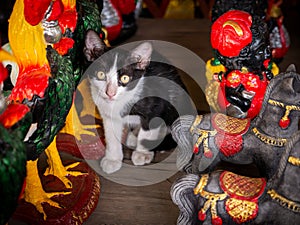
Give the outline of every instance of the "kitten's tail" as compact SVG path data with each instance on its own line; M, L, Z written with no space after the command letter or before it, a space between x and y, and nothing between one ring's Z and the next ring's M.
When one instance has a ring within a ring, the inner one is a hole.
M195 116L191 115L184 115L175 120L171 127L171 133L174 140L176 141L177 145L177 168L180 170L190 167L191 160L193 155L193 138L190 132L190 128L195 120Z

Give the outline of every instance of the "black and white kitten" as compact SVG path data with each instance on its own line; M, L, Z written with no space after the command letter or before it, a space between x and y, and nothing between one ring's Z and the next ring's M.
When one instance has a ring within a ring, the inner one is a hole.
M136 128L128 134L126 145L134 148L131 159L134 165L143 165L151 162L154 156L154 150L160 147L164 148L167 146L162 147L163 143L167 143L165 137L171 137L169 134L169 127L179 115L188 111L192 107L187 98L186 89L175 67L165 63L157 62L151 60L155 53L151 42L144 42L130 51L122 51L118 48L116 49L108 49L101 39L92 31L88 31L86 38L85 54L88 60L95 61L89 68L87 72L89 78L92 97L99 111L103 121L106 143L106 150L105 157L101 160L100 165L105 173L112 173L120 169L122 165L123 156L122 145L122 138L124 127ZM173 140L173 146L168 146L170 150L176 144Z

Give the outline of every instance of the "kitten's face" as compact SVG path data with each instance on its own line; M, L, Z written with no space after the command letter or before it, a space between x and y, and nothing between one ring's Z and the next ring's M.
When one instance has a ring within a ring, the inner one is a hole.
M100 97L108 101L121 100L124 96L130 92L135 91L144 72L143 70L137 70L135 64L125 65L127 58L126 54L118 53L114 54L108 54L104 56L99 58L96 63L96 66L92 73L89 74L91 85L98 89L99 98Z
M100 52L99 58L94 62L88 73L92 88L97 90L99 97L109 102L112 101L123 100L138 89L142 78L149 63L152 52L152 47L150 43L144 43L129 52L118 49L116 50L108 50L104 43L92 33L93 38L87 38L85 42L90 41L85 45L93 46L97 50L89 49L85 49L85 54L90 53L95 58L95 52Z

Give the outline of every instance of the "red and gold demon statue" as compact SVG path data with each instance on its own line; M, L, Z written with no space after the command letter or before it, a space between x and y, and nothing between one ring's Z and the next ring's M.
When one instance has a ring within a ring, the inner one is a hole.
M216 97L211 97L208 91L208 102L215 101L214 105L218 107L217 110L225 111L228 115L239 118L254 118L260 110L268 82L278 71L277 67L272 61L272 57L269 42L269 38L266 24L260 16L252 15L247 12L239 10L230 10L216 19L212 25L211 30L211 43L216 57L207 62L208 73L214 85L218 89ZM210 83L208 90L213 86ZM218 82L217 86L215 81Z

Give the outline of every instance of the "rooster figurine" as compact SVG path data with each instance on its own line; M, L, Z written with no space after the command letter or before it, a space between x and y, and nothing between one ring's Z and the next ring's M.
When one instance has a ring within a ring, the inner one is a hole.
M9 22L8 37L12 55L2 49L0 55L0 61L14 61L19 66L19 72L16 83L9 97L9 104L21 104L29 107L33 116L32 133L24 143L27 150L27 172L25 189L23 196L25 202L32 203L41 215L42 223L47 224L47 214L44 207L45 203L57 209L67 208L67 206L54 200L53 196L61 196L72 195L75 189L71 178L78 177L86 186L90 186L90 190L85 187L85 200L77 207L78 215L74 216L74 211L66 213L70 216L56 224L76 223L81 224L94 209L98 199L99 191L99 178L94 172L83 166L81 162L76 162L65 166L62 162L56 146L56 137L59 131L72 134L79 140L81 134L93 135L93 132L86 130L92 127L81 124L72 100L77 86L84 71L88 65L83 56L85 33L89 30L93 30L104 38L101 28L100 14L102 5L102 1L84 0L40 0L36 1L30 0L16 0ZM53 175L64 185L64 190L50 193L45 191L38 171L38 158L44 151L47 156L48 167L45 172L44 176ZM77 171L77 167L84 167L83 171ZM51 220L48 224L55 224Z

